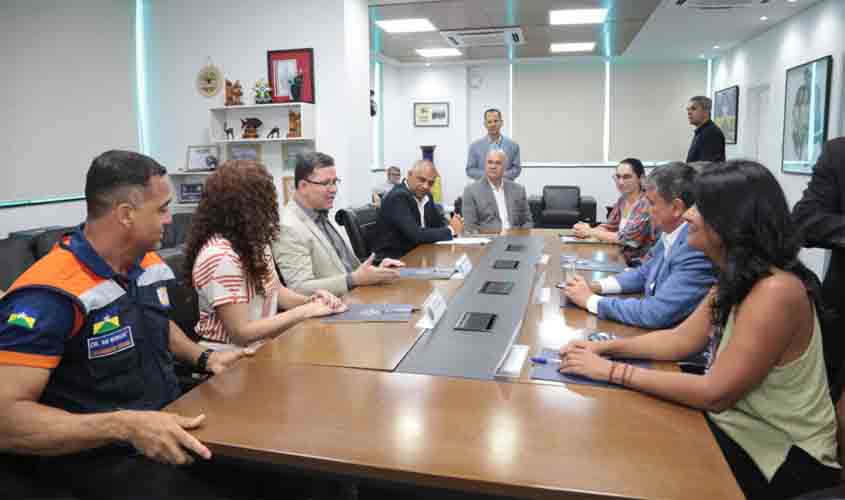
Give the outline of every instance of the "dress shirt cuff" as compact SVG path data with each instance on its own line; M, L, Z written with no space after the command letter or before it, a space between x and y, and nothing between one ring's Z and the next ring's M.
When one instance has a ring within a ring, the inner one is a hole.
M604 294L617 294L622 293L622 289L620 284L615 277L608 277L598 281L601 288L601 292Z
M352 290L355 286L354 279L353 281L352 273L346 273L345 277L346 281L346 285L348 290Z
M600 301L602 297L596 294L593 294L588 298L586 306L587 310L591 313L597 315L598 313L598 306Z
M450 226L448 226L451 234L452 238L456 238L457 236L457 234L454 229Z

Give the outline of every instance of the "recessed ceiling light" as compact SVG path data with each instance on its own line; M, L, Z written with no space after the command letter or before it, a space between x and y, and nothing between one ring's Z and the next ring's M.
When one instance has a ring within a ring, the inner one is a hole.
M719 45L715 45L714 44L713 49L717 50L721 48L720 47Z
M432 64L430 63L426 63L425 65L426 67L430 67Z
M789 4L790 3L795 3L798 1L796 0L787 0Z
M769 18L766 16L761 16L760 19L762 21L767 21Z
M416 49L416 51L420 56L425 57L442 57L459 56L463 54L460 51L454 48L432 48L428 49Z
M589 52L594 50L596 43L594 42L583 42L579 43L554 43L550 45L550 51L555 53L566 52Z
M420 18L415 18L413 19L380 20L375 22L380 28L389 33L403 33L424 32L437 31L437 29L428 19Z
M608 9L568 9L566 10L553 10L549 12L549 21L551 25L566 25L589 24L600 24L604 22L607 16Z

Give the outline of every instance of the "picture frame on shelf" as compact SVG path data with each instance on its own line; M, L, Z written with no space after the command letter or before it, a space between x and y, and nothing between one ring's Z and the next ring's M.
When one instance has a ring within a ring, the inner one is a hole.
M283 202L286 204L293 199L293 196L296 189L295 184L295 178L292 176L284 176L282 179Z
M229 149L228 160L249 160L257 162L261 161L261 143L233 143L229 145Z
M736 85L716 92L713 107L713 120L724 134L726 144L737 144L738 136L738 112L739 86Z
M268 80L272 88L272 102L276 103L297 102L315 103L314 84L314 57L312 48L299 48L301 49L273 50L267 52Z
M414 112L414 127L449 127L449 102L413 102Z
M215 169L219 165L220 153L219 145L190 145L187 147L185 171L189 172L198 171L210 171Z
M199 203L202 197L204 187L204 183L183 183L178 185L179 189L177 196L178 203L183 204L192 204Z
M813 167L821 154L822 147L827 137L829 113L831 77L833 61L832 56L825 56L794 67L787 70L786 75L783 136L782 143L782 172L787 173L811 175Z

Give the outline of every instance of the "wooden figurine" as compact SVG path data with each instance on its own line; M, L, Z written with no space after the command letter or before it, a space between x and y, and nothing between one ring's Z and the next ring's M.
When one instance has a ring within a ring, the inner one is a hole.
M258 138L258 134L257 129L263 125L262 121L257 118L248 118L244 119L241 119L242 125L242 139L254 139Z
M239 80L236 80L233 84L230 80L226 80L225 85L225 106L235 106L243 104L241 100L242 94L242 89L241 84Z
M267 135L266 137L269 138L273 137L280 138L280 131L279 127L273 127Z
M234 134L233 129L232 127L228 127L227 122L224 121L224 133L225 135L227 140L234 140Z
M301 113L294 111L289 111L289 127L288 136L289 138L300 137L302 132L301 131Z

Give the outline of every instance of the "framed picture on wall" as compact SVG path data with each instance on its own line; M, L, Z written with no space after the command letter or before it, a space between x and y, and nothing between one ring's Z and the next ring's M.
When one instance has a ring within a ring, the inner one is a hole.
M268 80L272 88L272 101L276 103L293 102L315 103L314 82L314 64L313 49L309 48L302 49L274 50L267 52Z
M723 133L727 144L737 144L738 130L738 110L739 86L733 86L716 92L713 107L714 107L713 120Z
M187 149L185 171L204 171L213 170L218 166L220 155L218 145L189 145Z
M260 162L261 160L261 144L237 143L229 144L229 153L228 158L231 160L250 160Z
M449 102L414 102L414 127L449 127Z
M782 145L782 172L810 175L813 167L821 153L823 144L827 136L832 57L826 56L787 70L786 75L783 140Z

